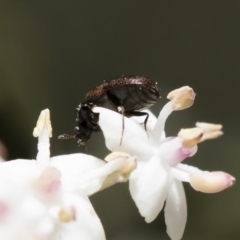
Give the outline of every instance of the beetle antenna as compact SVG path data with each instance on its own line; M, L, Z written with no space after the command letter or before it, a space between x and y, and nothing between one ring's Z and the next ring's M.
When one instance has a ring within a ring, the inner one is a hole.
M59 139L61 140L66 139L74 139L77 137L75 135L61 134L63 135L59 135L58 138Z

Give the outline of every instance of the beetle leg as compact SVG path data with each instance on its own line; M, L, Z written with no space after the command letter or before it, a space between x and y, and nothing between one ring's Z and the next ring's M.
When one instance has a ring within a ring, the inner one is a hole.
M120 147L122 144L122 142L124 130L125 127L124 122L124 118L125 110L123 106L119 106L118 108L117 106L117 111L122 114L122 132L120 142Z
M147 123L149 116L150 115L146 112L140 112L135 111L131 112L125 113L130 116L146 116L146 117L143 124L144 124L144 128L148 136L147 127Z

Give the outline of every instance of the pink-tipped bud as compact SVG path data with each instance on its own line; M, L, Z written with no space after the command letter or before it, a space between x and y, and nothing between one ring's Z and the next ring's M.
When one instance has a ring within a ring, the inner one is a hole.
M199 143L203 135L203 130L199 128L191 128L187 129L181 129L179 133L178 132L178 137L180 137L182 141L182 146L185 148L192 148Z
M35 129L34 127L33 136L35 137L39 137L45 127L47 128L48 132L48 137L52 137L52 128L50 118L50 113L49 109L46 109L42 111L41 112L37 122Z
M224 172L202 172L200 173L191 174L190 177L190 183L193 188L197 191L199 191L205 193L216 193L222 191L231 186L232 186L235 180L235 178L229 174L228 174Z
M222 134L223 136L222 125L220 124L213 124L209 123L197 122L196 125L197 127L202 129L204 133L202 138L201 141L202 142L206 140L213 139L221 136Z
M182 110L190 107L193 105L194 101L196 95L192 88L188 87L189 86L185 86L178 89L172 91L168 94L167 98L172 101L172 106L173 110Z

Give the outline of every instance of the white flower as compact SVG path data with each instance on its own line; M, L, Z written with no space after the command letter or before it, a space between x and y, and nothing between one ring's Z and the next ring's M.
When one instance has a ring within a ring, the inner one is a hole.
M76 240L80 239L89 240L105 240L105 235L100 220L94 210L88 198L89 195L101 190L118 182L127 181L130 173L136 166L136 158L124 153L113 153L106 157L107 162L86 154L75 154L59 156L50 158L50 146L49 139L52 134L49 109L42 111L33 134L38 138L38 152L36 160L25 160L21 159L0 163L0 239L9 240Z
M177 137L165 137L164 129L165 121L172 111L177 110L182 110L193 105L195 94L191 88L187 87L183 87L170 93L168 97L170 100L163 108L160 113L158 119L149 111L149 118L147 126L147 133L144 129L143 124L144 118L136 117L128 118L124 118L124 126L122 142L120 146L120 141L122 133L122 123L123 119L121 115L115 112L103 108L95 107L94 111L100 113L99 125L103 131L107 148L112 151L123 151L138 157L138 164L136 169L130 174L129 185L131 195L137 206L141 215L144 217L146 222L150 222L154 220L162 209L165 202L165 220L167 227L167 232L172 240L177 240L181 239L184 231L187 218L187 208L184 190L181 181L190 182L191 186L196 190L208 193L218 192L232 185L234 180L232 176L226 173L220 172L206 172L193 167L180 163L185 159L194 155L197 151L197 144L204 140L214 138L222 135L221 125L208 124L204 123L197 123L196 128L181 130Z

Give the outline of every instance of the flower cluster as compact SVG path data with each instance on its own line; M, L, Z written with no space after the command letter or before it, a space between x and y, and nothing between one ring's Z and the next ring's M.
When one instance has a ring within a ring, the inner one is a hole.
M129 187L130 193L140 213L148 223L154 220L162 209L164 207L166 225L168 234L172 240L178 240L182 238L187 220L187 208L185 195L182 182L188 182L195 190L207 193L215 193L223 190L232 185L235 179L229 174L222 172L208 172L182 163L186 158L191 157L197 152L197 146L200 142L222 136L222 126L218 124L199 123L193 128L180 130L176 137L166 137L164 128L167 117L174 111L186 109L194 104L195 94L191 88L183 87L168 94L169 101L163 108L157 118L148 110L149 118L146 131L142 123L143 119L139 117L126 118L119 114L104 108L95 107L94 111L99 113L99 123L104 135L107 148L112 152L103 160L84 154L74 154L50 157L50 139L52 132L49 109L42 111L33 134L38 140L38 152L36 160L27 160L21 159L0 163L0 239L9 240L73 240L77 239L92 240L105 240L105 235L102 225L89 200L88 196L113 185L119 182L125 182L129 180ZM124 121L124 129L122 129L122 121Z
M195 94L190 87L183 87L169 93L167 97L170 101L164 106L157 119L149 110L149 121L147 133L141 123L142 119L134 117L132 119L124 118L124 123L125 127L121 146L118 141L121 137L121 127L122 117L118 114L107 109L96 107L95 111L100 113L99 125L103 131L107 147L111 151L123 151L138 157L138 163L137 167L130 176L129 183L129 189L132 197L138 208L140 213L148 223L154 220L162 209L165 202L165 220L168 234L172 240L177 240L181 239L184 231L187 218L187 211L186 200L184 190L181 182L189 182L194 189L206 193L215 193L223 190L232 185L235 179L229 174L222 172L213 172L203 171L195 167L186 165L182 163L185 159L194 155L197 151L197 144L208 139L212 139L222 135L222 126L218 124L199 123L193 128L180 130L177 136L173 137L166 137L164 130L165 122L168 116L174 111L186 109L194 104Z
M86 154L75 154L59 156L50 158L50 146L49 139L52 133L49 110L47 109L41 112L36 128L34 130L33 135L38 138L38 152L36 160L27 160L19 159L1 163L0 168L0 239L9 240L76 240L80 239L89 240L104 240L105 238L103 227L90 202L88 196L97 192L118 182L122 182L127 180L130 173L136 166L136 158L124 153L113 153L107 156L105 161Z

